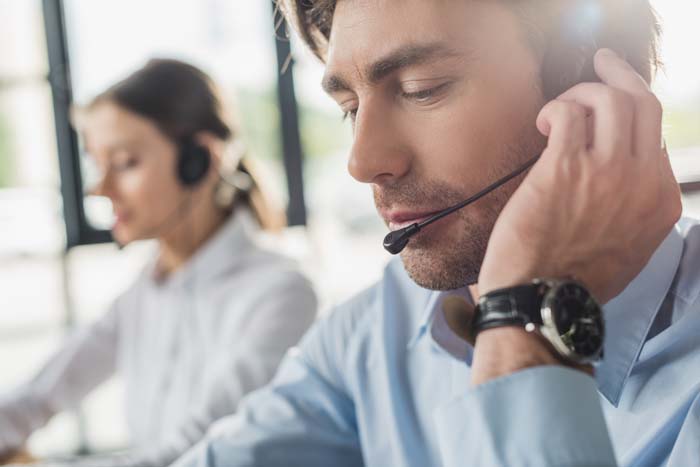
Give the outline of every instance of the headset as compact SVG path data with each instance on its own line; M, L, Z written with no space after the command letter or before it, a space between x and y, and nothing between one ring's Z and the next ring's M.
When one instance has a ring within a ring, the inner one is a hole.
M208 149L203 145L197 143L191 138L186 138L179 146L176 169L176 176L181 185L186 188L194 188L205 178L211 166L211 155Z
M196 142L191 137L180 143L179 148L176 171L176 175L179 182L183 187L191 189L197 186L207 175L212 165L212 158L208 148ZM220 181L232 187L238 192L245 193L249 193L255 184L249 172L241 164L239 159L238 165L233 174L227 175L221 171L217 170ZM244 148L237 148L236 152L239 157L245 152Z

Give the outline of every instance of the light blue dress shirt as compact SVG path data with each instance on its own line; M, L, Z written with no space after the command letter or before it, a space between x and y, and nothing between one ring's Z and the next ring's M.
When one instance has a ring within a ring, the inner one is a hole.
M471 347L450 331L440 307L445 296L466 291L434 292L420 288L409 279L400 261L390 262L381 282L337 309L309 332L298 349L289 352L273 383L245 399L237 413L218 422L203 441L175 464L179 467L293 467L370 466L374 467L555 466L700 466L700 224L683 219L670 234L638 277L620 295L604 307L607 324L604 361L597 367L596 379L574 370L553 366L535 367L470 388Z

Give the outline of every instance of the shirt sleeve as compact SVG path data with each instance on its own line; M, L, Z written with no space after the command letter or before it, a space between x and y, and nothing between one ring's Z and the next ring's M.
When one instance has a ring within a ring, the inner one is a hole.
M272 383L244 399L236 413L217 422L203 440L175 463L175 467L329 467L356 467L364 465L359 444L353 401L340 382L334 379L325 369L340 368L339 362L331 362L337 355L323 348L329 337L324 330L324 322L319 322L305 337L299 349L289 351ZM322 362L316 361L316 357L330 360Z
M471 465L496 465L544 467L617 466L614 451L608 433L594 379L579 371L557 366L541 366L524 370L488 382L468 390L466 394L437 409L434 415L440 441L440 450L445 467L461 467Z
M114 373L116 366L116 356L118 341L118 299L103 317L88 327L77 331L48 360L33 378L10 393L0 397L0 453L9 453L20 448L33 431L41 427L56 413L76 406L84 396Z
M153 448L132 453L112 461L111 466L158 466L169 465L204 437L209 427L217 420L234 412L244 396L270 382L287 350L296 345L315 319L317 306L316 297L306 279L297 274L290 274L280 283L272 288L273 294L267 293L251 306L251 316L244 328L235 330L236 342L232 342L230 347L220 349L220 356L214 373L218 376L203 404L190 409L187 419L166 442Z

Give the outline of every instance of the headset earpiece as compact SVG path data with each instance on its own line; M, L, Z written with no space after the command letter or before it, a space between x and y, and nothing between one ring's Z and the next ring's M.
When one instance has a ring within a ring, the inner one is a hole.
M594 44L583 47L568 47L564 44L557 44L550 47L545 55L541 72L543 88L546 92L545 98L549 100L554 99L564 92L577 84L584 82L599 82L594 67L594 57L597 50Z
M211 156L208 149L204 146L192 141L187 141L181 144L177 165L177 177L181 184L186 187L193 187L200 183L208 173L211 163Z

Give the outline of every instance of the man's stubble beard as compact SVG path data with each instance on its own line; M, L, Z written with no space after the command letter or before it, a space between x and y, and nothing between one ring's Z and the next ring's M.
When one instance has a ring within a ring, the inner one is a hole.
M426 236L419 234L411 240L401 255L404 266L412 280L421 287L433 290L453 290L477 283L480 270L486 251L491 233L500 213L527 173L517 177L473 204L451 215L459 217L455 223L438 237L432 235ZM499 158L500 163L490 169L482 178L482 185L474 191L478 191L515 170L542 150L543 146L541 137L531 131L522 131L518 143L509 145L501 149L503 156ZM449 200L449 205L453 205L469 197L473 193L457 195L448 189L443 189L441 193L434 193L429 198L434 197Z
M440 236L417 237L411 240L401 255L404 266L412 280L422 287L433 290L452 290L476 283L494 224L511 193L503 190L489 194L476 205L453 214L458 217L454 224Z

